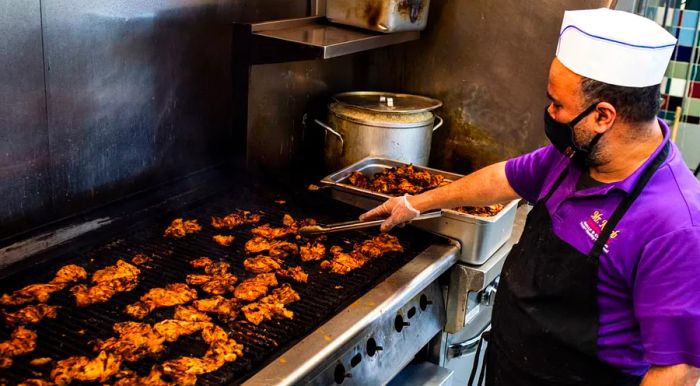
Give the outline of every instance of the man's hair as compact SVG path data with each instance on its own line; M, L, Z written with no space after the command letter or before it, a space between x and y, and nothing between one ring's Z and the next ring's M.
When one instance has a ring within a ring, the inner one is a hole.
M627 87L608 84L588 78L584 77L581 82L581 91L587 105L596 102L608 102L614 106L621 120L632 123L643 122L647 122L655 118L658 113L660 106L660 85L644 87Z

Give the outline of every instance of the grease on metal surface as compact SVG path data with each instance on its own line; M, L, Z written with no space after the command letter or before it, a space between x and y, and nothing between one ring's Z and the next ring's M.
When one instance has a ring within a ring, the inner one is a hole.
M422 13L425 8L425 0L403 0L398 3L397 8L399 14L403 16L407 16L411 23L415 23L419 19L422 17Z
M63 243L108 224L112 222L112 219L107 217L95 219L90 221L75 225L68 226L54 231L45 233L35 237L15 243L0 249L0 268L1 268L49 248Z
M365 4L362 14L364 18L366 18L367 22L370 27L377 27L383 15L383 0L368 0Z

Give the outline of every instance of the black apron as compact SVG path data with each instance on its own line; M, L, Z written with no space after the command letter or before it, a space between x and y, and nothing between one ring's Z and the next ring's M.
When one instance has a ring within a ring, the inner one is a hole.
M597 342L599 322L598 295L597 287L599 258L611 233L652 176L669 154L668 142L644 172L633 191L624 198L606 224L589 254L583 254L554 234L550 217L545 204L567 175L567 166L546 196L538 201L529 215L520 242L514 246L504 264L493 310L492 327L487 354L486 384L490 386L549 386L572 385L611 386L640 385L641 377L629 375L610 365L599 360L597 354Z

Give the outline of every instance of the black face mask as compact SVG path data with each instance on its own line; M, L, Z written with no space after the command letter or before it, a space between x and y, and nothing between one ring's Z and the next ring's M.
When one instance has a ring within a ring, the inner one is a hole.
M587 146L580 146L575 142L574 129L575 125L593 111L594 111L598 103L596 102L590 106L568 123L560 123L553 119L545 107L544 117L545 131L546 135L556 149L571 159L571 161L580 165L584 165L588 162L590 154L602 135L598 133Z

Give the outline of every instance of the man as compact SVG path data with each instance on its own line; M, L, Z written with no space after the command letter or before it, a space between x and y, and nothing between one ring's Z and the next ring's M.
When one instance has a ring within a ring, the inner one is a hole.
M656 119L659 106L659 86L676 40L654 22L626 12L601 9L565 12L555 60L551 63L547 93L551 102L544 113L545 133L553 144L520 157L486 167L447 186L418 195L393 198L362 216L362 220L387 217L381 229L386 231L429 209L463 206L483 206L520 197L534 204L521 239L505 261L494 309L486 372L487 384L502 386L593 385L694 386L698 379L700 363L700 185L683 162L677 148L670 143L667 123Z

